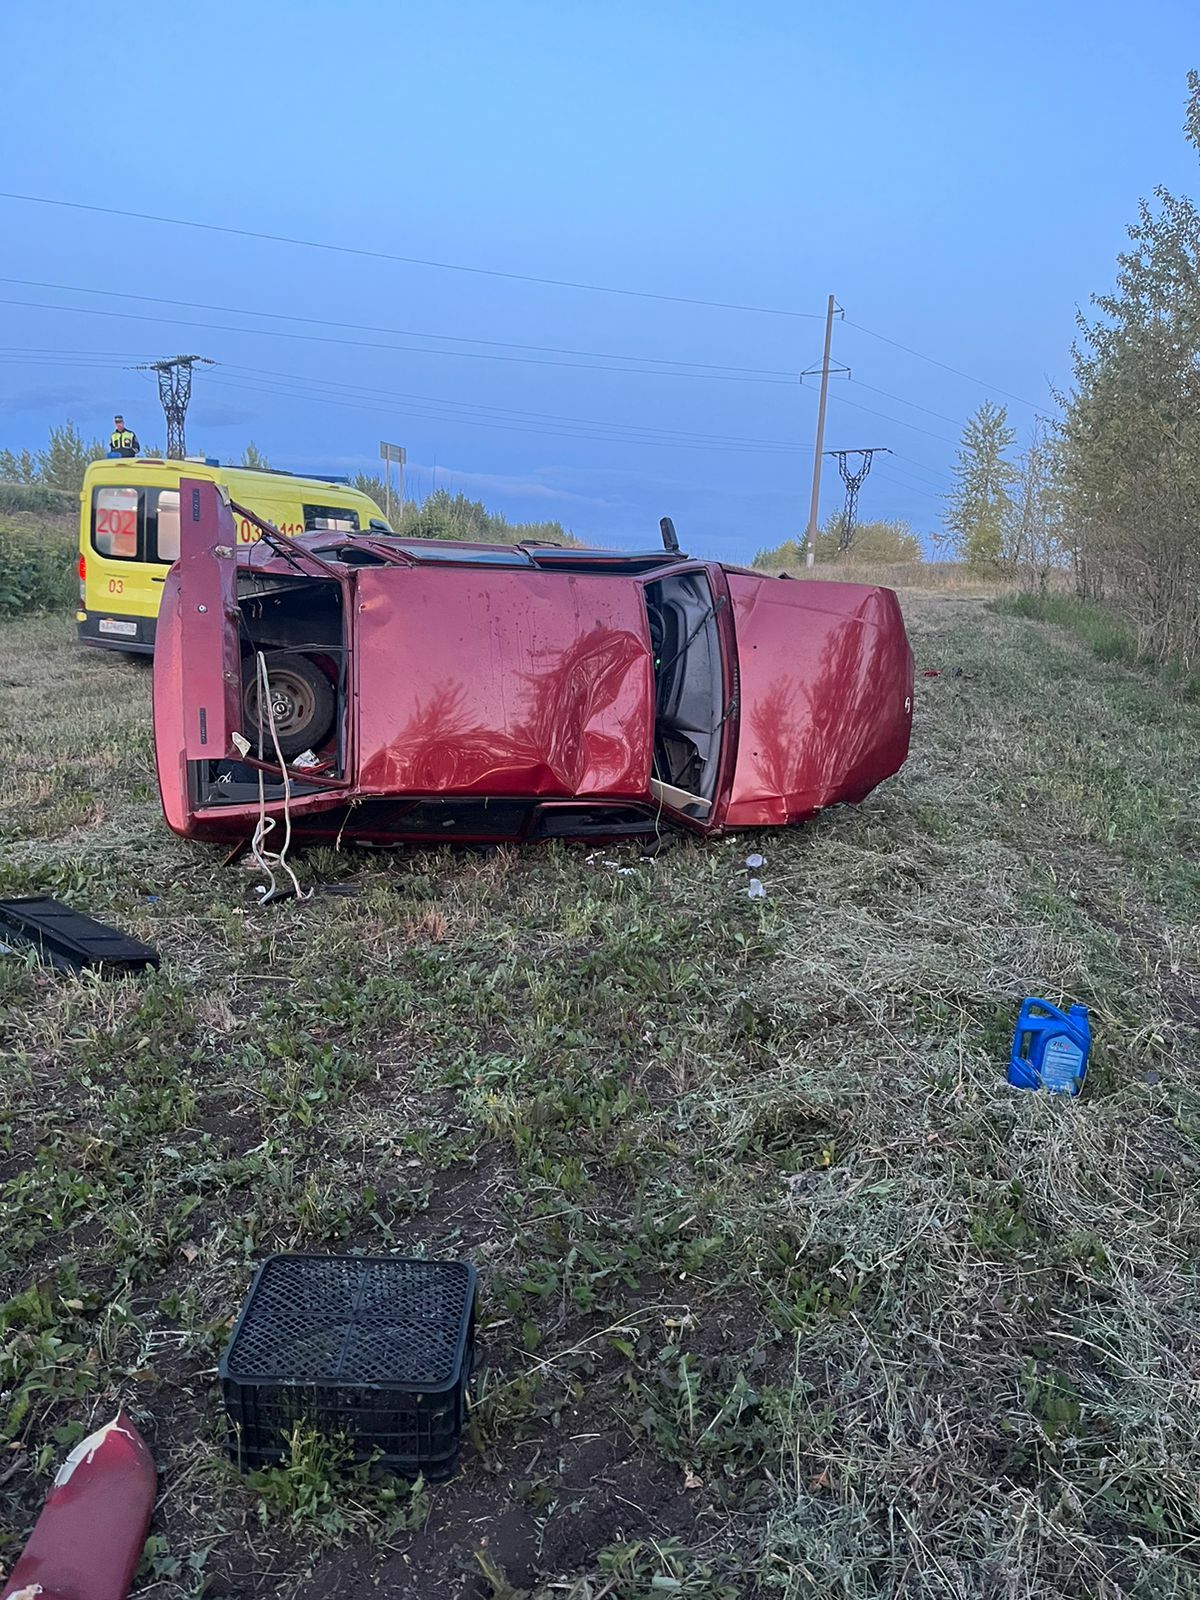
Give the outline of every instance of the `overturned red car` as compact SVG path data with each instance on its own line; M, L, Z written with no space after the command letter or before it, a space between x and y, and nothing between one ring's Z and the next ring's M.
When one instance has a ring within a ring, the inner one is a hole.
M239 548L231 508L218 485L185 479L181 485L181 556L166 579L153 664L156 764L166 820L182 836L236 842L286 808L293 838L377 842L638 836L674 829L702 834L799 821L834 803L859 801L904 763L911 733L912 658L896 596L886 588L788 580L684 556L664 520L664 549L637 553L536 544L482 545L332 531L289 537L262 523L259 543Z

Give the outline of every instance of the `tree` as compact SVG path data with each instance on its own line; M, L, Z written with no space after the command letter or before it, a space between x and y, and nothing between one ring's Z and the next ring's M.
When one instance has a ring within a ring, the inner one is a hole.
M857 523L854 530L853 543L848 552L840 549L843 530L843 518L839 515L830 519L819 532L816 543L816 560L841 559L864 564L918 562L923 554L920 539L903 519L882 519Z
M0 481L11 484L32 485L38 480L38 463L36 458L27 448L18 453L3 448L0 452Z
M1119 256L1115 290L1092 298L1099 315L1079 318L1080 336L1074 350L1075 390L1068 400L1062 429L1063 491L1081 589L1093 596L1115 598L1138 627L1140 648L1161 660L1174 656L1189 664L1200 658L1200 211L1192 200L1158 188L1153 202L1141 201L1137 222L1128 229L1132 247ZM1200 153L1200 73L1190 72L1185 134Z
M101 440L85 441L69 419L63 426L51 428L47 448L35 453L25 449L17 454L8 449L0 450L0 480L20 484L42 484L75 492L82 488L84 471L89 462L103 457L107 452Z
M48 448L38 453L38 481L62 489L78 491L82 488L85 469L90 462L104 457L107 451L100 440L85 441L69 419L63 426L51 428Z
M1064 564L1066 554L1063 527L1061 491L1057 476L1057 458L1046 424L1039 418L1027 449L1019 459L1015 484L1004 529L1002 560L1006 567L1016 570L1022 569L1041 589L1045 588L1050 571Z
M822 564L841 560L856 564L919 562L923 554L920 539L907 523L900 519L871 521L857 525L853 547L849 553L841 551L842 515L838 512L828 518L817 534L815 542L815 559ZM802 567L807 563L805 542L790 538L776 547L759 551L752 562L755 567L768 569Z
M270 469L269 461L253 440L247 442L240 465L246 468L265 471Z
M510 523L503 514L488 511L482 503L438 488L422 502L407 500L399 507L393 491L391 524L395 530L410 537L502 543L517 543L525 540L549 542L576 547L580 542L557 521ZM385 487L381 476L360 473L354 480L354 487L366 494L382 509L385 504Z
M353 480L353 486L373 500L381 509L385 509L389 498L383 477L379 474L360 473ZM403 516L403 507L398 504L398 496L394 485L390 497L392 509L392 522L398 526Z
M945 523L960 557L977 566L998 565L1003 558L1005 525L1011 514L1009 487L1018 476L1004 454L1015 441L1015 432L1008 426L1006 409L986 400L965 425L954 471L955 485L949 495Z

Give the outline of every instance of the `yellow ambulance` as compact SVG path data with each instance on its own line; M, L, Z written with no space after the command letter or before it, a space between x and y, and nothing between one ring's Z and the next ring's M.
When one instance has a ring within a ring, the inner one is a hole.
M287 535L313 531L391 531L381 509L365 494L353 488L345 478L294 475L280 471L222 464L210 458L173 459L137 457L100 459L87 466L81 497L78 574L80 602L76 617L81 643L137 653L152 653L162 587L171 563L179 556L180 480L183 476L214 482L226 488L231 499ZM238 518L238 540L251 544L259 530L247 518Z

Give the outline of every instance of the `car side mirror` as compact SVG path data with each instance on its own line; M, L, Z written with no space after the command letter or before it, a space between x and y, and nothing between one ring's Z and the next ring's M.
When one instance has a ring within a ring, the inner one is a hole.
M659 526L664 548L673 553L678 553L680 548L673 521L670 517L662 517Z

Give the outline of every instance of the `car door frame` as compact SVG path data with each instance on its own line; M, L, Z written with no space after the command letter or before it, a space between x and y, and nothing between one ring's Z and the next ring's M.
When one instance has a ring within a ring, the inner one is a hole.
M702 818L694 818L663 800L656 802L677 827L705 836L722 832L730 797L737 752L740 708L740 693L736 633L734 628L732 600L725 574L719 563L686 559L639 575L643 588L686 573L702 573L708 582L714 603L722 670L722 700L719 725L721 732L718 762L708 814Z

